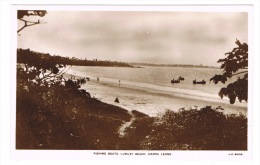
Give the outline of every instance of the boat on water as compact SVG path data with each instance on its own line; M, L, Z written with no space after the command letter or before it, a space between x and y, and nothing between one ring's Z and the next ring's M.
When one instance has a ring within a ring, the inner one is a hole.
M174 80L176 79L172 79L171 82L172 83L180 83L180 81L184 81L185 79L181 76L179 76L178 79Z
M172 81L171 79L171 83L180 83L180 80L178 78L177 80L173 79Z
M182 81L186 80L181 76L179 76L178 80Z
M197 79L193 80L193 84L206 84L206 81L204 80L200 81L196 81L196 80Z

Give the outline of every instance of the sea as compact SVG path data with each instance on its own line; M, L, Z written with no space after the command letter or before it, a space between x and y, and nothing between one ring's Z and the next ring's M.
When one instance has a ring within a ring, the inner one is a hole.
M220 83L216 84L208 80L216 74L222 74L221 70L217 68L205 68L183 67L161 67L157 66L129 67L111 67L89 66L73 66L65 73L78 77L90 78L88 82L81 87L87 90L91 95L93 97L109 104L112 104L126 109L130 111L133 110L137 110L151 116L157 116L162 114L166 110L170 110L177 111L181 109L199 108L207 106L217 107L220 106L224 108L223 113L233 113L238 114L240 113L247 114L247 103L237 101L232 106L229 102L228 98L221 99L218 94L220 89L230 83L235 81L237 77L230 78L225 84ZM185 80L175 84L171 83L171 79L176 79L181 75ZM200 81L205 80L207 84L193 84L193 80ZM118 97L119 103L114 101Z

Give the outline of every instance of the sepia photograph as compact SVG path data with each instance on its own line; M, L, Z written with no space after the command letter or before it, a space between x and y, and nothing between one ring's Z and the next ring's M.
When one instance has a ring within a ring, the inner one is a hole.
M224 151L227 157L251 157L252 116L252 69L250 63L252 63L252 37L250 27L252 27L252 16L248 6L235 8L229 8L225 6L213 8L201 7L188 8L150 7L141 6L135 7L72 7L62 8L35 6L16 6L13 10L15 44L12 49L15 54L15 86L14 145L15 151L88 151L93 156L125 155L164 156L172 157L180 151L192 151L217 152Z
M16 149L47 149L70 150L237 150L246 151L248 147L248 119L247 114L250 110L247 105L248 97L248 46L248 12L191 12L157 11L73 11L33 10L17 10L17 63L16 106Z

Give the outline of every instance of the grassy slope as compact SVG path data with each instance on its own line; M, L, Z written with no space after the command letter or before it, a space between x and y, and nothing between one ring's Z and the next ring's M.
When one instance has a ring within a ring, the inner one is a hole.
M101 101L90 98L75 96L73 101L67 102L60 98L60 102L58 102L52 106L50 99L58 98L51 96L48 100L48 105L44 109L44 103L42 106L37 99L31 97L27 91L22 93L18 93L17 98L17 114L16 145L17 149L118 149L117 142L119 139L117 131L121 124L127 121L130 121L131 115L125 110L121 108L101 102ZM67 95L68 99L72 99L72 97ZM44 92L39 95L44 96Z
M200 110L192 109L188 111L182 110L178 112L168 111L160 117L150 117L134 110L130 113L122 108L104 103L100 101L81 94L78 90L56 86L50 88L35 86L32 85L28 91L18 87L17 94L16 149L75 149L98 150L114 150L118 149L123 150L125 149L130 150L247 150L247 118L244 116L226 115L210 107L205 107ZM125 135L120 138L118 131L121 125L134 119L131 125L125 129Z

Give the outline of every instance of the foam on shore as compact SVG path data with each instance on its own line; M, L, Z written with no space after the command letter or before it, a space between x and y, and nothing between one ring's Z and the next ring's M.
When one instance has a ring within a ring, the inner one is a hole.
M89 82L85 85L81 87L86 89L92 96L104 102L118 106L119 106L130 111L133 110L137 110L146 114L150 116L155 116L163 112L168 109L175 111L179 110L181 108L187 109L196 107L199 108L209 105L214 107L221 106L225 109L224 113L240 113L247 114L247 107L243 105L244 106L234 105L230 105L228 101L220 103L215 101L213 102L210 100L206 101L206 100L193 99L195 98L180 97L175 95L170 95L166 93L161 93L150 90L143 89L137 88L131 88L128 86L120 85L116 85L100 82ZM120 103L114 103L115 98L119 98Z
M176 111L181 108L185 108L187 109L196 107L199 108L209 105L214 107L221 106L226 110L222 111L225 113L240 113L247 114L247 103L242 103L236 102L235 105L230 105L228 98L220 99L218 95L209 94L199 91L194 90L190 90L159 86L157 85L125 81L121 80L119 85L119 80L108 78L103 77L99 77L99 82L96 77L87 76L91 79L86 83L88 84L81 86L89 92L90 92L91 96L101 100L106 103L116 105L128 110L137 110L146 114L150 116L155 116L164 111L168 109ZM76 75L80 77L85 77L84 73L77 72ZM119 98L120 103L115 103L114 101L116 97ZM67 74L74 74L76 73L71 71Z

